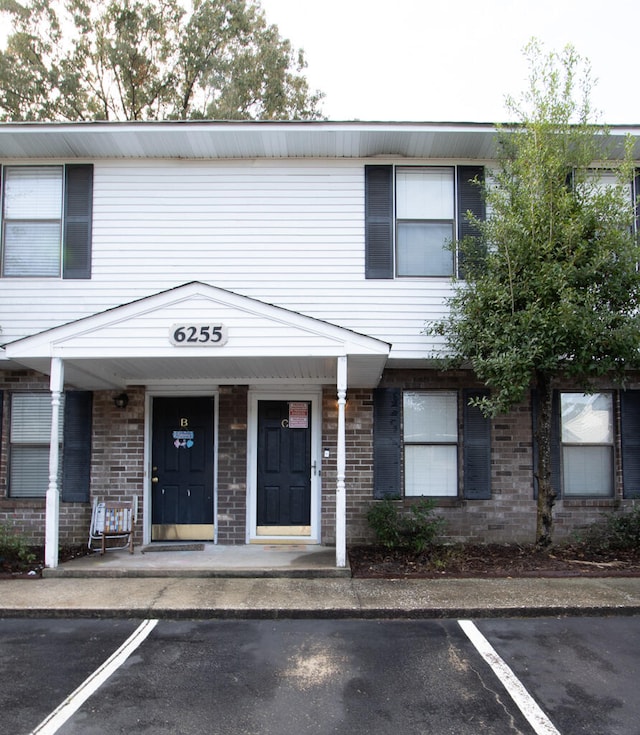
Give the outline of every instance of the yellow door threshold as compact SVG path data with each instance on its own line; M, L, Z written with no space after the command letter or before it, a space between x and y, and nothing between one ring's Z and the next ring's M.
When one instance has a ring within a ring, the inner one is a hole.
M250 543L264 543L268 537L269 544L298 544L305 541L311 537L311 526L258 526L256 530L257 539L252 539ZM288 537L290 538L272 538L277 536Z
M152 541L213 541L214 537L214 526L211 524L154 524L152 527Z

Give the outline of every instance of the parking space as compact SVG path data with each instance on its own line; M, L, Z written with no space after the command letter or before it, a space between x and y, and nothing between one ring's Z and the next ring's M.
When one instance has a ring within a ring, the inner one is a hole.
M265 620L159 622L144 640L133 646L97 690L56 731L64 735L90 735L107 732L249 734L261 735L297 733L391 734L410 733L524 735L550 733L529 722L498 677L491 662L484 659L457 621ZM475 624L562 735L636 733L640 706L631 693L639 670L638 618L487 620ZM0 671L4 685L0 691L1 733L28 734L137 630L140 621L78 620L0 620Z
M533 619L513 621L505 620L479 621L477 625L508 664L535 700L541 704L562 735L632 735L640 732L640 698L637 693L640 676L640 617L604 617L596 618Z
M135 621L71 620L22 619L0 620L0 734L5 735L16 735L29 732L55 709L64 699L87 679L124 641L135 630L139 623Z

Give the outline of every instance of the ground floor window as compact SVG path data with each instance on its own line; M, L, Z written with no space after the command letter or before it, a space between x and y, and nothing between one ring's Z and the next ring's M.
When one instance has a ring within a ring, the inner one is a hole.
M15 393L11 397L9 480L9 494L13 497L44 497L49 483L49 455L51 428L51 397L49 393ZM63 424L61 419L59 430L59 441L62 445Z
M614 436L613 397L611 393L596 393L589 395L578 393L561 393L560 400L561 418L562 466L563 491L565 496L592 496L609 497L613 495L614 483Z
M430 496L439 497L458 496L458 413L457 394L453 392L403 392L404 483L406 496Z

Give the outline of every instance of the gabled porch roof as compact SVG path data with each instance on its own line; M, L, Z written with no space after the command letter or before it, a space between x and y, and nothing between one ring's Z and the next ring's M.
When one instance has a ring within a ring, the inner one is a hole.
M52 357L64 360L66 384L85 390L116 389L131 385L166 386L203 384L281 383L335 384L337 376L336 357L346 356L348 367L347 384L351 387L374 387L379 381L390 350L390 344L328 323L200 282L191 282L7 344L5 350L7 358L24 367L49 375ZM223 326L227 337L224 344L175 342L172 337L178 325Z

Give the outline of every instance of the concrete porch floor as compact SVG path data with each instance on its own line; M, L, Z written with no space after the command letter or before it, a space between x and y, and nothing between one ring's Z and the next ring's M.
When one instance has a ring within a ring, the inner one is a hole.
M280 545L260 544L224 546L211 543L170 544L164 543L135 548L132 555L127 549L107 551L103 556L98 552L62 563L56 568L48 568L43 571L43 577L275 577L306 578L325 577L351 577L350 568L336 568L336 548L318 545Z

